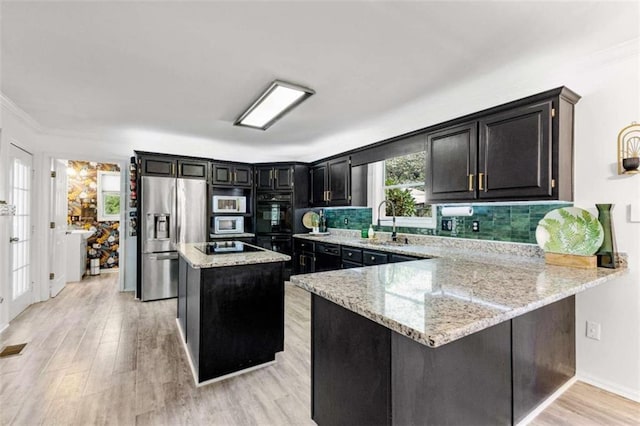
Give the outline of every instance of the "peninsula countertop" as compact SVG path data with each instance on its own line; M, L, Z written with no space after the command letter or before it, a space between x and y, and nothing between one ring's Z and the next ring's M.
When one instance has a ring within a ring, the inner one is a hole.
M625 274L627 268L611 269L600 268L589 270L546 265L542 258L499 254L491 254L439 247L417 246L409 247L387 246L373 247L366 243L344 237L314 237L321 241L354 246L362 246L379 250L434 257L430 259L292 276L292 283L429 347L437 347L591 288Z
M211 255L207 255L196 248L197 245L206 243L179 243L176 245L178 253L194 268L212 268L253 264L290 261L291 257L287 255L265 249L249 244L248 245L261 249L259 251L236 253L230 253Z

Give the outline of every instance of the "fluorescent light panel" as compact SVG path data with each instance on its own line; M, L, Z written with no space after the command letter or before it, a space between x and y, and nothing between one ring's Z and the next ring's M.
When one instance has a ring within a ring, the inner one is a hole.
M265 130L275 123L279 119L307 98L315 93L313 90L300 86L294 84L276 80L267 89L235 122L234 125L248 127Z

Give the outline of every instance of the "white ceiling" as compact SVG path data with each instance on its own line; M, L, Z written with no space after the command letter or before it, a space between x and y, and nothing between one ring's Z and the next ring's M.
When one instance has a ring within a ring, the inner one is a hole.
M187 136L207 143L259 148L255 152L275 150L305 159L345 150L340 146L326 146L327 137L359 127L430 94L530 57L556 51L583 56L638 37L638 3L580 2L120 2L3 2L1 6L1 91L47 129L96 135L108 139L137 132ZM273 79L283 79L313 88L317 93L266 132L233 126L234 119Z

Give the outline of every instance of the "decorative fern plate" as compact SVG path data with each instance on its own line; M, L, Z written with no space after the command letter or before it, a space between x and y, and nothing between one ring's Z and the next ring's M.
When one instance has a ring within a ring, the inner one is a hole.
M604 232L602 226L594 215L583 209L572 207L566 207L553 210L546 214L544 218L540 221L536 230L536 239L540 247L546 252L589 256L595 254L602 244L604 237Z

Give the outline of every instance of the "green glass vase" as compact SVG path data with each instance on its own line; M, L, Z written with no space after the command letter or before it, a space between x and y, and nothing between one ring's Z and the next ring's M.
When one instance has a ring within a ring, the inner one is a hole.
M595 204L598 211L598 220L603 227L604 235L603 243L597 252L597 263L599 267L612 268L617 268L617 252L613 227L613 224L611 218L611 211L613 208L613 204Z

